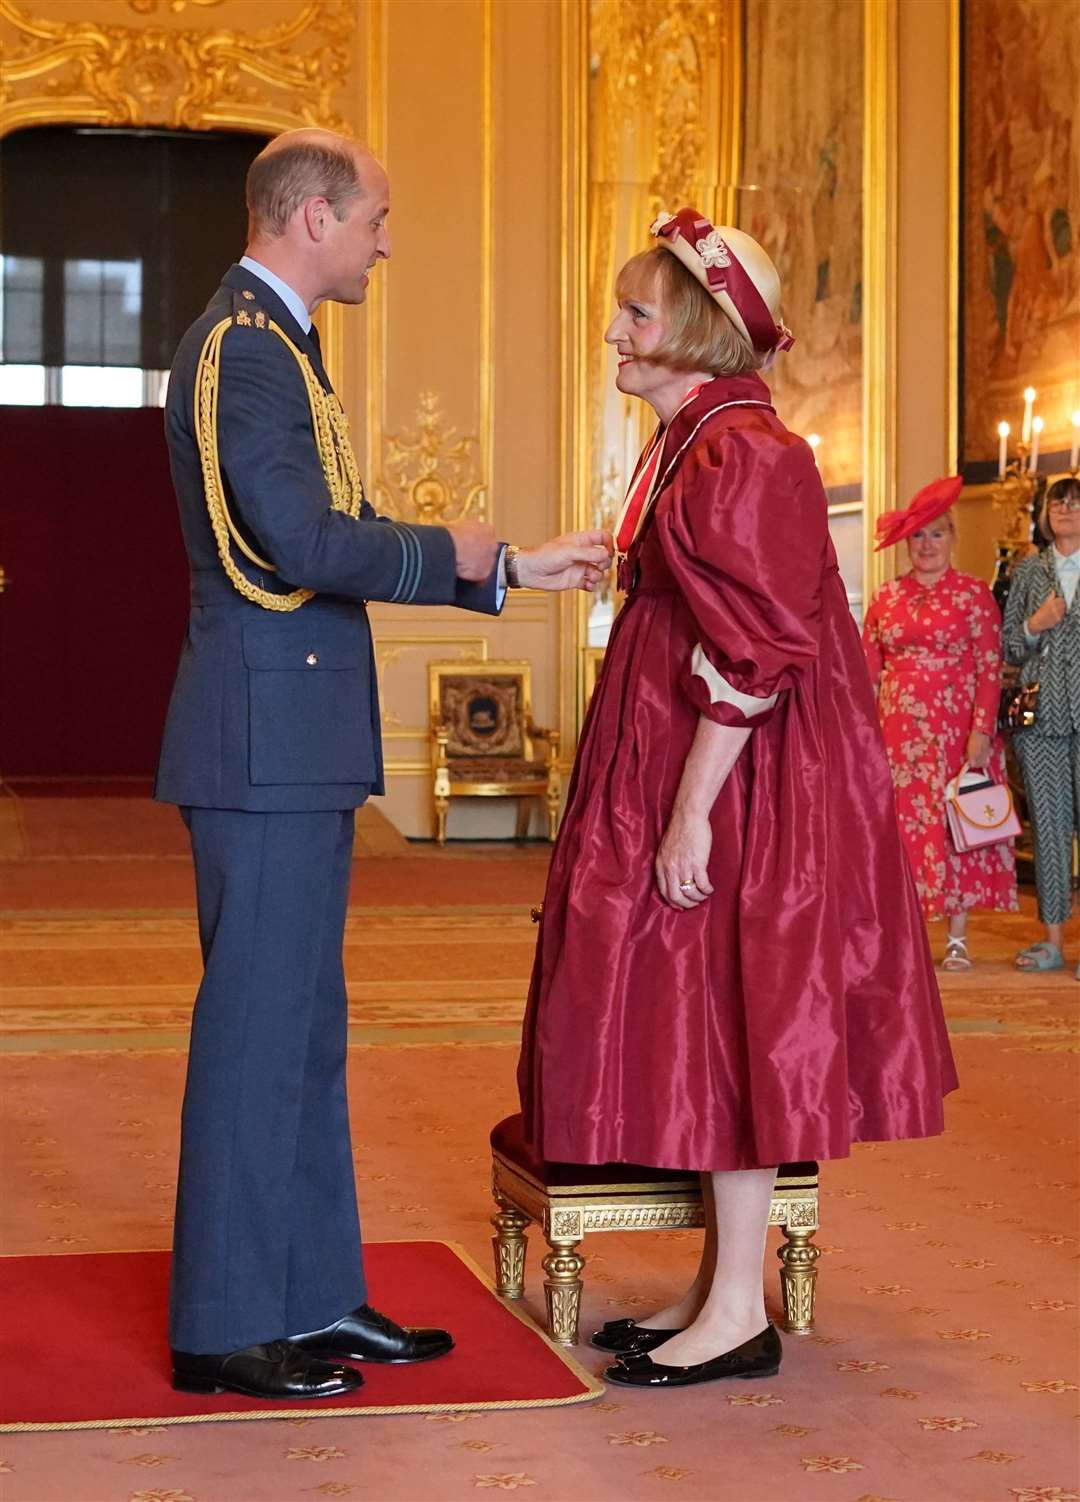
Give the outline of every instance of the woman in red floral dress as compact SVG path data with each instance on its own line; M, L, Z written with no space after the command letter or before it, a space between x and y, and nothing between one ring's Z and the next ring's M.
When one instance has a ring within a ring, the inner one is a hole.
M963 484L956 476L924 487L906 509L881 518L879 549L907 539L912 571L880 587L865 617L863 641L871 676L878 691L878 709L891 769L899 819L926 919L949 918L949 936L942 968L965 971L971 964L966 942L967 915L971 909L1018 910L1013 842L1003 841L961 854L956 851L947 830L945 811L946 785L964 765L987 770L997 783L1005 782L1004 750L995 732L1003 660L1000 612L986 583L951 566L955 527L950 509Z
M765 1317L761 1265L777 1165L847 1155L852 1142L926 1136L942 1131L944 1095L957 1084L917 895L898 830L888 768L866 667L828 531L826 499L810 447L781 424L758 370L792 339L779 320L779 281L772 263L752 238L685 209L653 226L660 243L622 268L617 313L605 337L619 349L618 390L648 401L661 421L634 474L617 536L626 601L614 626L579 746L567 809L550 868L518 1073L526 1135L544 1159L576 1163L626 1162L701 1172L708 1224L700 1269L686 1295L650 1318L609 1322L593 1341L618 1356L608 1380L635 1386L680 1386L722 1378L772 1375L781 1363L780 1339Z

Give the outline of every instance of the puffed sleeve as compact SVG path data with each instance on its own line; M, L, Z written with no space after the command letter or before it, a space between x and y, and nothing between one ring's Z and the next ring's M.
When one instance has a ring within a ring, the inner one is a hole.
M862 634L862 644L868 669L875 692L878 691L884 663L884 655L881 637L881 594L880 589L874 596L864 618Z
M779 698L818 655L822 585L828 544L827 504L810 448L798 437L733 428L689 454L674 479L670 504L658 513L656 522L666 562L694 618L700 639L683 671L684 688L701 713L720 724L752 728L773 712Z
M981 579L974 582L974 600L969 616L969 626L975 663L976 684L970 729L994 736L1000 697L1002 669L1002 634L1000 613L990 590Z

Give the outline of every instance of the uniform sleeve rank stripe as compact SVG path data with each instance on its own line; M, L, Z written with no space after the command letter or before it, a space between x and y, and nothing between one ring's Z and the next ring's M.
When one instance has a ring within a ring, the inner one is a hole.
M423 569L423 554L421 545L415 533L407 528L407 535L412 552L413 562L406 602L411 602L415 597L421 581Z
M403 593L409 570L409 555L405 530L394 522L390 522L389 526L398 540L402 553L402 563L398 581L390 598L390 603L399 603L403 598Z

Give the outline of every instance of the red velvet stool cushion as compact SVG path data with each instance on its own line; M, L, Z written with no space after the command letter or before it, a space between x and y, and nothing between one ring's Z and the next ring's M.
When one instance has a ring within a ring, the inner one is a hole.
M524 1138L522 1117L519 1113L503 1119L492 1130L490 1138L492 1150L543 1185L553 1189L597 1190L604 1186L617 1187L620 1192L660 1184L672 1188L683 1185L696 1190L699 1180L695 1171L657 1168L625 1163L588 1165L542 1161ZM815 1177L819 1167L814 1161L782 1165L778 1170L778 1179Z

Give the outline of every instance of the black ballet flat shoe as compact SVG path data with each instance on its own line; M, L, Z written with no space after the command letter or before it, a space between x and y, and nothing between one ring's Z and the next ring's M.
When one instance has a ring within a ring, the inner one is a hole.
M657 1329L640 1326L631 1317L607 1322L591 1338L590 1342L593 1347L620 1355L633 1352L648 1352L680 1332L676 1330Z
M363 1376L349 1367L317 1360L288 1341L275 1341L219 1355L206 1355L172 1351L172 1384L175 1391L199 1394L215 1394L227 1391L262 1399L303 1400L335 1397L348 1394L363 1385Z
M737 1348L704 1362L686 1366L671 1366L657 1363L645 1352L628 1352L604 1372L605 1380L620 1385L639 1387L679 1387L728 1378L752 1379L772 1377L779 1371L782 1351L780 1337L771 1323L763 1331Z
M444 1355L453 1349L454 1341L447 1331L439 1329L403 1327L364 1304L327 1328L288 1337L291 1343L305 1351L333 1358L380 1364L410 1364L431 1360Z

